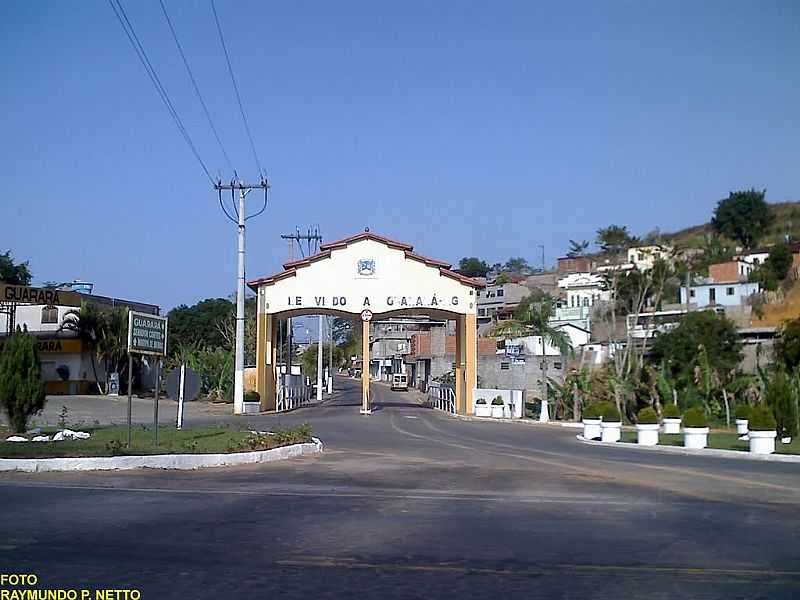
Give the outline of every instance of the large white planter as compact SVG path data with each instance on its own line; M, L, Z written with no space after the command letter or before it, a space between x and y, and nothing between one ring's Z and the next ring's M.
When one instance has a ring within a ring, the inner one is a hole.
M743 435L748 433L748 419L736 419L737 435Z
M777 434L776 431L755 431L749 430L749 452L755 454L771 454L775 452L775 439Z
M683 427L684 441L684 447L695 449L704 449L707 445L707 439L709 428L705 427L696 428L690 427Z
M489 404L476 404L475 407L475 413L474 413L476 417L487 417L491 416L491 410Z
M637 444L645 446L653 446L658 445L660 424L657 423L653 424L636 424L637 436Z
M242 414L252 414L259 413L261 410L259 402L243 402L242 407L243 405Z
M601 424L601 438L603 442L616 442L620 440L622 422L607 422L603 421Z
M583 431L583 435L584 439L599 439L601 436L601 425L602 421L598 418L599 419L584 419L582 420L584 428Z
M663 428L663 433L668 434L680 434L681 432L680 428L681 422L681 418L665 418L662 420Z
M491 418L498 418L502 419L504 416L504 405L491 405Z

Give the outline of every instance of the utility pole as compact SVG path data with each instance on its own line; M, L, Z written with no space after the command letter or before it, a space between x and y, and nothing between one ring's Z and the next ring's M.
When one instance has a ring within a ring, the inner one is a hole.
M299 228L296 227L295 232L290 234L282 234L281 238L288 241L289 245L289 260L292 261L294 252L294 242L296 242L299 250L302 257L305 257L302 241L305 241L307 249L309 255L318 250L322 241L322 237L319 232L319 227L309 228L305 234L301 234ZM318 340L317 375L318 400L322 400L322 355L323 349L322 345L323 341L322 336L322 322L323 316L319 315L319 340ZM292 333L291 318L287 319L289 331L288 335L289 339L289 356L288 369L287 373L291 376L291 363Z
M234 402L234 413L239 414L243 413L244 390L244 361L245 305L245 234L246 222L248 218L245 211L245 199L248 193L255 189L263 189L265 193L265 208L266 206L266 195L269 185L266 179L262 179L258 184L246 184L241 182L233 181L229 184L224 184L220 181L214 185L221 197L222 191L231 191L232 195L239 191L237 218L238 233L237 266L235 349Z
M330 320L330 324L329 355L329 368L328 366L329 381L327 390L330 395L333 390L334 373L333 370L333 348L334 344L333 333L333 316Z

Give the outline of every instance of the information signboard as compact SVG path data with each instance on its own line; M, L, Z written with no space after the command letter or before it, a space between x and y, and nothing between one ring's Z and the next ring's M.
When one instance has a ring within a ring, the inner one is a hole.
M128 342L128 351L133 353L165 356L167 348L167 318L148 314L130 311L129 315Z

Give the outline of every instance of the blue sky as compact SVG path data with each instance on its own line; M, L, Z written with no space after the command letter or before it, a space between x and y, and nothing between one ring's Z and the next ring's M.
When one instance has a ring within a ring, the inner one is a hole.
M279 234L318 222L327 241L346 236L365 228L414 244L419 252L455 262L463 255L478 255L493 263L519 254L538 264L541 243L549 263L565 251L569 239L593 239L596 228L618 222L639 235L658 227L666 231L706 221L718 199L741 187L766 188L769 201L800 200L800 3L794 2L377 2L271 2L218 0L217 7L261 160L273 184L270 208L248 230L248 278L273 273L288 256ZM83 278L96 282L95 292L157 303L166 308L232 292L235 285L235 229L219 212L216 195L160 101L106 1L43 2L5 0L1 7L0 171L4 192L0 246L29 261L37 281ZM216 32L209 1L165 1L234 167L247 180L257 176ZM231 176L203 115L156 0L122 1L185 125L215 176Z

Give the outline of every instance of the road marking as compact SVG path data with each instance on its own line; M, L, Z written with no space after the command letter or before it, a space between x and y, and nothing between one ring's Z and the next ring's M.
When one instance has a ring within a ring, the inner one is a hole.
M151 487L121 487L67 484L52 484L0 482L0 488L20 488L82 490L109 492L169 494L220 495L227 495L265 497L273 496L290 497L315 497L417 500L482 502L486 503L557 504L630 506L652 506L655 502L636 500L618 500L605 496L555 496L542 495L538 496L510 494L505 495L497 494L493 495L465 492L459 493L428 491L413 493L404 493L398 489L383 488L367 491L343 490L299 490L277 489L252 490L178 489Z
M362 569L377 569L384 570L465 574L466 573L511 576L533 576L573 574L590 574L605 573L610 576L638 574L645 576L661 575L692 578L739 579L757 579L763 583L778 580L794 580L793 584L800 584L800 571L791 571L764 569L712 568L675 566L641 565L572 564L566 563L548 565L524 566L516 566L511 569L506 568L476 567L461 564L445 563L410 564L364 561L346 557L297 556L275 561L277 565L304 567Z

